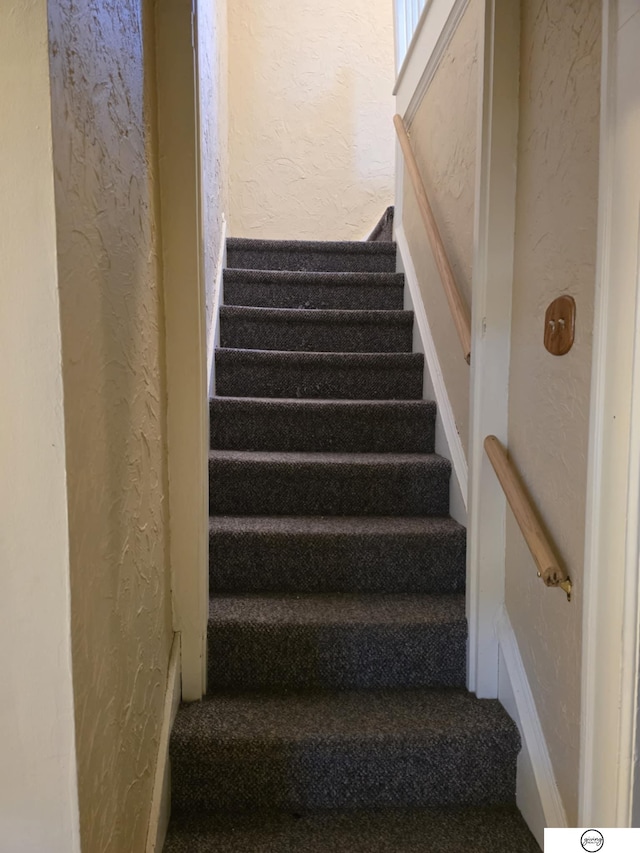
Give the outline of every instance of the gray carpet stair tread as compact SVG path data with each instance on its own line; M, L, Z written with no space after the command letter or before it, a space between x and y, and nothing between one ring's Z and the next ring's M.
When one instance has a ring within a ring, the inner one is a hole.
M432 401L301 400L297 399L213 397L210 401L210 446L218 449L304 451L430 453L434 451L436 406Z
M238 592L404 592L450 593L463 592L465 584L466 529L449 517L417 517L227 516L215 516L210 519L210 588L215 591Z
M224 305L317 309L402 310L404 302L404 275L399 273L355 272L318 272L310 271L225 269L223 275Z
M233 306L222 305L220 309L220 346L226 348L290 351L339 352L412 352L413 311L319 310Z
M386 515L395 516L448 515L450 461L436 454L339 453L282 452L211 450L209 454L209 500L210 514L225 515Z
M420 353L341 353L269 351L228 348L218 348L215 353L216 369L216 393L221 396L332 399L422 399L424 355Z
M265 594L261 595L224 595L216 594L210 600L209 619L220 624L229 623L275 628L281 626L346 626L370 625L383 626L431 625L454 623L460 625L465 624L465 610L464 595L434 595L396 594L364 595L357 594L321 595L302 594L296 595Z
M283 693L215 693L198 702L180 707L170 744L175 808L196 812L202 809L236 811L262 809L320 810L331 808L355 808L410 807L438 805L495 805L515 801L515 761L520 742L517 729L497 700L479 700L463 690L447 689Z
M441 853L540 853L540 849L515 806L493 806L495 807L437 808L428 809L333 812L317 814L263 813L244 815L206 815L196 818L191 814L173 816L164 853L288 853Z
M214 516L209 519L211 530L221 534L234 534L241 537L247 534L257 535L261 534L287 537L299 535L310 535L319 537L372 537L380 539L390 536L426 537L431 540L439 537L464 536L465 528L449 516L437 517L378 517L356 516L352 517L292 516Z
M395 272L396 247L394 242L338 241L305 241L271 240L244 238L228 238L227 243L227 267L232 268L278 270L352 271L371 272Z
M210 648L208 682L211 691L221 688L249 690L364 689L439 687L463 687L465 682L467 630L463 595L331 595L296 594L226 595L214 594L210 602L208 636Z
M465 690L449 689L425 689L427 690L314 692L291 694L221 692L207 696L201 701L181 705L174 728L173 740L177 751L193 736L206 742L222 740L243 743L249 738L267 742L296 742L321 738L367 739L392 738L446 738L453 742L486 739L501 749L518 749L520 745L517 727L497 700L479 699Z

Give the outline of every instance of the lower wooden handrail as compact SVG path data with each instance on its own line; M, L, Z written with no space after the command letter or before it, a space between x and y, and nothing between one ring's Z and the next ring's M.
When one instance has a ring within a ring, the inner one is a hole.
M495 435L485 437L484 446L487 454L538 569L538 575L548 587L561 587L566 593L569 601L571 597L572 585L570 578L558 559L554 550L540 523L530 500L505 449Z
M395 127L423 221L441 279L449 307L462 347L465 360L470 364L471 354L471 328L469 310L459 290L426 192L403 120L397 113L394 117Z

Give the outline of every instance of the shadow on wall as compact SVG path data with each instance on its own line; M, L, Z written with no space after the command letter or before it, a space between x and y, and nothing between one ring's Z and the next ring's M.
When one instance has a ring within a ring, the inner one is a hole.
M117 840L118 849L140 849L144 846L172 631L167 569L165 393L162 298L158 272L152 127L154 68L146 49L153 39L142 0L125 0L108 8L98 0L87 0L80 11L71 0L56 0L49 5L51 56L52 106L70 540L73 669L82 843L89 849L102 849Z

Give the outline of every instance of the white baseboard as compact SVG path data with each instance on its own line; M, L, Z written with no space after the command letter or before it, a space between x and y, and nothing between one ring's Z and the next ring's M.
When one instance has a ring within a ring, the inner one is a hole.
M518 726L522 742L522 750L518 759L517 782L517 805L538 843L543 847L545 826L562 828L568 826L566 813L559 793L546 743L515 635L505 608L503 607L496 621L496 629L500 650L498 697L507 711Z
M437 405L436 440L436 452L451 461L454 475L451 479L450 492L450 515L462 524L466 525L467 515L468 466L461 440L456 425L454 416L418 283L418 279L402 224L395 228L395 238L398 250L398 259L405 276L405 307L414 311L414 351L424 352L425 363L423 396L428 399L434 399Z
M181 697L181 673L180 634L175 632L170 656L165 697L154 781L146 847L146 853L161 853L165 840L169 821L171 792L169 753L169 743L171 732Z
M215 349L219 342L219 308L223 301L223 272L226 265L226 248L227 226L226 219L223 214L214 288L213 310L211 324L208 330L207 345L207 385L209 397L215 395Z

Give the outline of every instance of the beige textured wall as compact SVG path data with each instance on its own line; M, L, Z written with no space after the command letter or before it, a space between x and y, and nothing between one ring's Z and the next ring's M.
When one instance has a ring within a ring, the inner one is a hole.
M471 0L456 30L409 128L412 146L459 288L470 308L471 300L478 94L478 52L484 4L479 0ZM403 186L403 224L416 270L430 325L457 426L466 454L469 435L469 368L465 361L428 242L409 176L405 170Z
M543 516L575 583L574 601L568 605L562 592L547 590L536 576L535 567L510 513L507 532L507 609L517 637L570 823L577 820L580 705L582 579L589 403L596 244L601 26L600 0L522 0L521 85L517 207L509 404L509 449ZM576 342L569 355L553 357L543 347L544 314L549 301L563 293L571 294L577 302Z
M75 752L69 590L69 567L63 403L50 107L46 0L0 3L0 117L0 385L2 396L0 423L0 833L0 852L10 853L80 853Z
M123 0L109 5L100 0L50 0L50 21L53 127L67 462L71 574L72 641L82 848L91 853L135 853L144 849L172 631L168 583L166 533L165 384L163 373L163 317L157 253L152 93L154 89L153 32L149 31L151 4L141 0Z
M230 229L233 236L314 239L360 239L367 235L393 198L394 157L393 114L394 55L391 1L383 0L309 0L236 0L229 4L230 204Z
M227 0L198 0L198 45L201 142L203 224L205 237L204 250L204 276L206 291L207 333L211 327L213 317L214 295L224 217L228 215L228 57Z

